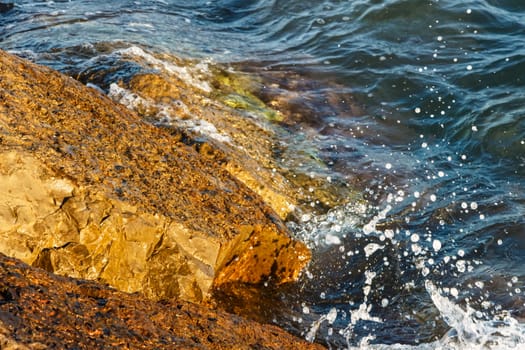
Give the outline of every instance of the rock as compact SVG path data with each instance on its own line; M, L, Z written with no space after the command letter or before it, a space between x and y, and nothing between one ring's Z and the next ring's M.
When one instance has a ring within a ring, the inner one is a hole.
M213 284L236 282L260 283L267 281L278 283L293 281L309 260L309 252L305 245L292 239L277 213L260 198L275 198L288 207L288 202L271 183L261 182L259 195L244 184L266 178L242 169L240 161L234 170L223 167L221 149L185 139L184 134L173 129L155 127L124 107L116 104L95 89L88 88L76 81L44 67L40 67L0 51L0 251L46 270L73 277L99 280L125 292L141 292L153 299L179 298L195 301L206 299ZM174 94L167 86L163 91L164 99ZM257 162L245 155L246 163L252 164Z
M115 100L134 110L146 120L154 124L171 129L174 134L183 135L182 141L195 148L203 155L215 161L225 170L259 195L284 220L297 206L297 189L290 186L289 181L279 173L271 170L279 168L273 158L276 141L272 132L250 119L241 116L223 105L208 97L208 94L191 86L176 76L157 73L143 73L134 75L127 84L112 84L108 94Z
M266 203L285 221L300 213L323 212L333 207L351 202L362 202L361 193L347 183L346 179L334 177L334 173L322 161L308 139L298 142L301 132L289 131L282 125L294 123L305 110L298 110L294 97L283 94L279 95L273 90L282 91L277 87L269 87L264 79L254 74L245 74L215 65L207 65L203 68L191 62L166 54L154 56L138 48L116 50L121 55L114 55L111 69L101 70L87 68L82 72L76 74L81 81L101 86L107 90L110 97L134 110L146 120L154 124L171 129L173 133L183 135L182 140L214 160L230 173L263 198ZM284 82L284 72L280 79L271 76L271 86ZM125 80L116 81L117 76L128 76Z
M309 343L295 337L272 325L263 325L240 317L179 300L156 302L145 299L136 294L127 294L93 282L55 276L43 270L31 267L19 261L0 254L0 348L14 350L59 348L66 349L232 349L323 349L321 345Z

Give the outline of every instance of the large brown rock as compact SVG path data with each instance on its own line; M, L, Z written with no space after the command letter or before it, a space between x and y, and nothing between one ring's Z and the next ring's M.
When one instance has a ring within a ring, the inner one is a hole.
M0 251L29 263L57 273L81 278L98 279L126 292L141 292L155 300L177 296L189 300L199 301L206 297L213 283L240 282L258 283L269 280L280 283L294 280L310 258L305 245L291 239L279 216L259 196L220 165L220 159L209 154L205 147L195 148L183 143L183 137L172 130L155 127L98 92L52 70L38 66L0 51Z
M179 300L156 302L145 299L138 295L130 295L96 283L51 275L43 270L31 267L19 261L0 254L0 348L6 350L49 349L321 349L322 347L294 337L275 326L264 325L229 314Z

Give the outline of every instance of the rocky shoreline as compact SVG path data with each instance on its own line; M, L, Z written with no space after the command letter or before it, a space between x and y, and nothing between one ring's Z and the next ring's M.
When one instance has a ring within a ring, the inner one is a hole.
M100 283L57 276L0 254L0 348L5 350L46 349L249 349L321 349L321 345L313 344L297 338L272 325L264 325L230 314L181 300L172 300L156 302L144 298L140 295L123 293Z
M305 343L272 326L264 326L213 310L205 306L214 287L234 283L284 283L293 281L308 262L310 254L305 245L291 237L279 214L256 193L224 167L217 149L201 142L197 148L182 130L154 126L135 113L114 102L96 89L90 88L69 77L0 51L0 252L21 262L2 255L1 315L3 343L15 348L21 344L36 348L61 344L67 347L86 348L113 346L128 348L169 348L180 341L179 346L193 348L293 348ZM153 312L164 321L153 324L146 312ZM90 314L98 308L105 308L105 313ZM125 309L130 312L124 316L116 310ZM216 319L224 320L223 326L216 326Z
M216 159L208 157L182 142L174 130L159 128L145 122L137 115L98 92L58 73L2 53L0 73L1 86L0 125L1 129L0 180L3 201L0 205L2 252L53 272L74 277L101 280L125 292L141 292L153 299L176 297L194 301L205 300L213 284L239 282L258 283L268 281L281 283L294 280L309 258L309 253L304 244L293 240L277 214L255 193L224 169Z
M57 276L0 254L0 348L6 350L49 349L245 349L322 349L322 346L299 339L272 325L264 325L200 305L179 300L156 302L147 299L138 294L123 293L100 283Z

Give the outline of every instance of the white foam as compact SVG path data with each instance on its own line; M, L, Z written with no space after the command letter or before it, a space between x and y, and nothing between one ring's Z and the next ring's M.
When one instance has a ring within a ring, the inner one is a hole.
M207 64L205 62L201 62L192 69L185 66L181 67L169 62L161 60L146 52L138 46L132 46L128 48L115 51L115 53L125 56L138 57L150 65L158 69L162 69L171 74L175 75L192 86L206 92L211 92L212 90L208 82L202 80L197 77L198 75L209 72Z
M289 222L288 225L295 235L308 245L311 249L321 245L338 245L344 242L340 239L344 236L347 229L355 228L363 222L367 208L366 206L360 203L350 203L332 209L327 213L323 215L313 215L309 213L300 214L298 223Z
M513 349L525 349L525 324L520 323L509 315L504 314L494 319L487 321L479 318L478 315L483 315L467 305L466 310L464 310L460 307L441 294L431 281L426 281L425 286L434 304L440 312L442 318L452 329L439 342L442 348L451 349L490 349L494 350Z
M108 96L114 100L122 104L132 110L149 109L157 109L156 119L159 124L176 125L185 128L185 129L202 135L223 143L233 143L230 137L219 132L213 124L205 120L196 118L188 119L178 119L172 107L161 104L155 104L152 100L146 99L131 91L121 87L115 83L111 83ZM178 107L182 109L185 114L189 114L189 109L180 101Z
M374 243L368 243L364 248L365 255L367 258L375 253L376 251L381 249L385 246Z
M136 110L142 108L146 108L151 106L153 103L128 90L121 87L117 83L112 83L109 90L108 95L111 99L120 103L132 110Z
M427 280L425 286L434 304L440 312L441 317L451 329L440 339L434 342L416 345L396 344L369 344L374 336L364 337L357 346L348 345L347 350L472 350L503 350L514 349L518 350L525 349L525 324L519 322L507 314L503 314L489 321L482 319L483 313L468 306L464 309L442 295L432 282Z
M215 126L211 123L205 120L201 119L189 119L185 120L178 121L178 124L184 127L188 130L195 132L213 139L222 143L227 143L231 145L232 141L230 137L219 132Z
M329 233L325 236L325 240L326 244L331 245L340 245L342 242L340 238L337 236Z
M372 218L368 223L363 226L363 232L367 235L377 231L376 228L377 223L381 220L385 219L387 214L392 208L390 205L387 205L386 208L385 208Z

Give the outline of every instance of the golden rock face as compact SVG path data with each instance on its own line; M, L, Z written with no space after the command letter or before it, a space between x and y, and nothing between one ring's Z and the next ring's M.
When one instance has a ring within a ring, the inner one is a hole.
M4 53L0 51L0 252L54 272L80 278L98 279L127 292L140 291L154 299L176 297L196 301L205 300L213 283L240 282L258 283L270 279L279 283L293 280L309 260L309 253L305 245L291 239L278 214L255 193L218 162L215 155L221 150L211 152L184 144L174 130L155 127L98 92L58 73ZM256 177L245 175L253 182Z

